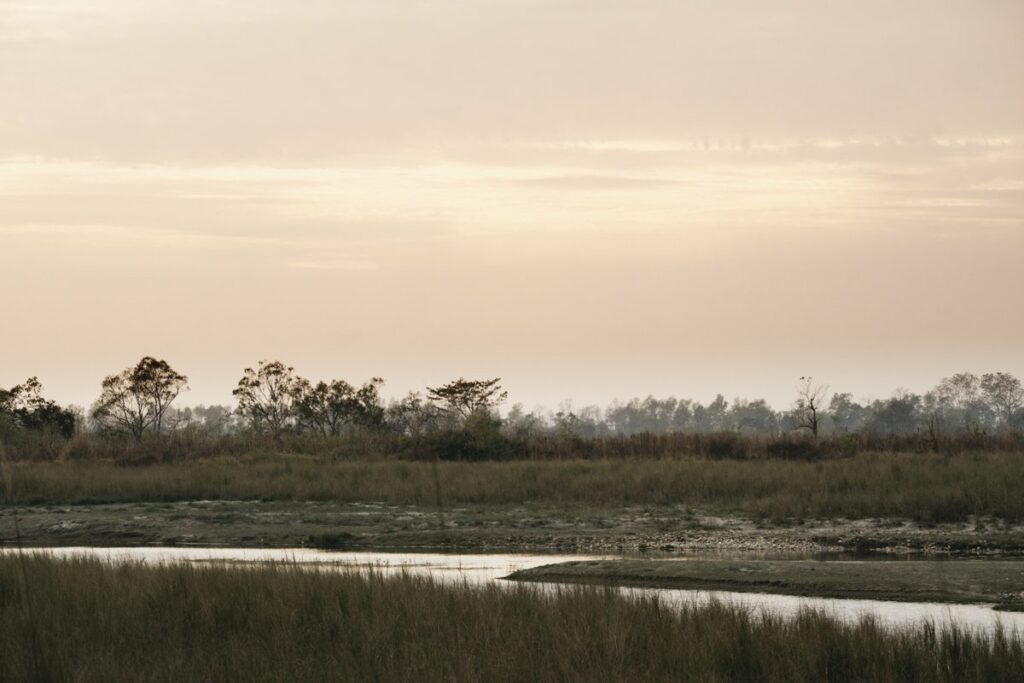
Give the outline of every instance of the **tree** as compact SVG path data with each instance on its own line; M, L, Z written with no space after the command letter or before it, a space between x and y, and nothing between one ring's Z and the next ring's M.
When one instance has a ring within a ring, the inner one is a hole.
M698 402L693 405L693 420L696 432L715 432L727 430L728 412L729 406L728 402L722 394L717 394L714 400L705 407Z
M1005 428L1010 427L1015 413L1024 405L1024 387L1019 379L1009 373L999 372L984 374L980 381L980 388L986 402L991 410L997 417L1000 424Z
M305 381L295 375L294 368L277 361L260 361L256 369L246 368L233 394L239 403L237 411L254 431L267 431L276 437L281 435L294 421L296 416L295 406L296 398L301 396Z
M385 423L390 431L404 436L421 436L428 433L439 431L447 421L448 416L436 405L425 400L419 392L410 392L407 396L399 400L392 401L385 410Z
M527 413L521 403L515 403L503 421L503 425L506 432L517 438L524 439L530 438L543 431L545 428L544 420L535 413Z
M53 401L42 397L42 385L36 377L32 377L6 391L0 387L0 416L5 416L14 426L22 429L40 431L53 431L69 439L74 433L78 418L73 410L62 407Z
M778 418L776 414L763 398L751 401L737 397L732 403L729 413L729 418L733 428L742 433L770 433L775 431Z
M866 412L863 406L855 401L851 393L835 393L829 403L828 412L837 431L843 433L859 431L866 419Z
M375 377L357 389L344 380L335 380L328 383L322 381L314 385L305 380L300 380L295 403L297 416L301 424L325 436L337 436L345 427L379 428L383 423L384 411L380 404L379 389L384 380Z
M921 397L916 394L899 389L888 399L874 401L870 407L871 415L864 428L868 432L891 434L908 434L914 432L917 428L920 415Z
M180 393L187 388L187 377L173 370L166 361L145 356L132 368L128 368L118 374L106 377L102 383L102 392L92 410L92 416L101 426L114 431L127 431L137 440L141 440L147 431L160 435L163 429L165 416L171 404Z
M430 400L440 403L443 410L464 422L472 414L482 411L490 412L504 401L507 397L507 392L501 390L500 378L488 380L466 380L462 378L436 388L427 387Z
M798 396L794 409L798 429L806 429L810 431L815 441L818 439L820 422L822 415L822 411L828 391L828 386L815 383L811 376L800 377L800 383L797 388Z
M953 424L959 422L967 431L981 431L991 414L991 411L982 394L981 380L974 374L965 372L944 378L934 390L937 404Z
M201 423L203 428L210 433L221 435L229 433L233 430L235 419L234 411L230 406L213 404L208 406L201 405L197 406L192 409L193 414Z

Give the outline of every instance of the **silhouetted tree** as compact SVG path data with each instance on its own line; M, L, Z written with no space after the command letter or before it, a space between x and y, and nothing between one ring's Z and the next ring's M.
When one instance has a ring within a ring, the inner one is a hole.
M478 412L490 412L507 398L507 391L502 391L499 378L488 380L466 380L461 378L436 388L428 387L428 395L431 400L440 403L443 410L463 420Z
M800 377L800 383L797 388L798 396L794 409L798 429L807 429L812 435L814 439L818 439L823 407L828 390L828 386L815 383L811 376Z
M984 398L990 409L998 419L1001 426L1009 428L1012 424L1014 414L1024 405L1024 387L1019 379L1009 373L999 372L984 374L980 381L980 388Z
M380 404L379 388L383 383L382 378L373 378L358 389L343 380L335 380L328 383L320 381L315 386L304 380L300 380L295 401L296 413L301 424L325 436L337 436L344 428L356 426L374 429L383 425L384 411Z
M28 430L51 431L67 438L73 436L78 418L73 410L61 406L51 400L45 399L42 395L42 386L36 377L31 377L23 383L6 390L0 388L0 415L5 416L15 427Z
M279 361L260 361L256 369L246 368L233 394L239 403L237 412L249 425L254 431L266 431L275 436L281 435L294 421L296 416L295 405L296 397L301 395L304 380L296 376L293 367L287 366Z
M165 415L171 404L180 393L187 388L187 377L173 370L167 362L147 356L141 359L137 365L118 374L106 377L102 384L102 393L92 409L92 418L106 429L130 433L137 440L141 440L146 431L161 434Z

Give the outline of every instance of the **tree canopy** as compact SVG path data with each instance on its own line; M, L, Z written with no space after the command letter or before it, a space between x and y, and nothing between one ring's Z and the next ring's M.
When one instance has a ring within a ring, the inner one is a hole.
M140 441L148 431L159 435L163 430L165 416L170 406L180 393L187 388L187 377L177 372L165 361L145 356L133 367L125 369L120 373L106 377L102 383L102 393L92 409L92 418L106 430L127 432Z
M428 398L439 403L444 410L464 420L474 413L482 411L489 412L506 400L508 395L507 391L503 391L500 385L501 378L496 378L488 380L466 380L461 378L438 387L428 387Z

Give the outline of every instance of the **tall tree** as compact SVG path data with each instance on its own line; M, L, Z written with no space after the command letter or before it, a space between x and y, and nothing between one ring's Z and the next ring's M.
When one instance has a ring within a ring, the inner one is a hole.
M233 393L239 404L237 411L255 431L266 431L276 436L282 434L296 419L295 401L302 393L305 381L295 375L294 368L277 361L260 361L256 369L246 368Z
M138 441L148 432L159 434L163 431L165 417L171 404L187 386L187 377L177 372L165 361L146 356L133 367L103 379L101 395L92 409L92 418L107 429L129 432Z
M445 411L463 421L476 412L489 412L506 400L508 395L506 391L502 391L499 378L487 380L467 380L461 378L436 388L428 387L428 395L431 400L439 403Z
M968 431L979 431L985 426L992 414L990 407L985 400L982 390L981 379L972 373L963 372L955 374L942 380L934 390L938 402L951 423L960 425Z
M300 380L296 395L295 404L297 416L302 425L325 436L336 436L347 428L355 427L376 428L382 425L384 411L380 404L379 389L384 380L375 377L357 389L344 380L334 380L329 383L321 381L314 385L306 380Z
M1002 372L984 374L980 381L980 387L986 402L993 413L997 416L1000 426L1006 428L1010 426L1014 415L1024 404L1024 387L1019 379L1009 373Z

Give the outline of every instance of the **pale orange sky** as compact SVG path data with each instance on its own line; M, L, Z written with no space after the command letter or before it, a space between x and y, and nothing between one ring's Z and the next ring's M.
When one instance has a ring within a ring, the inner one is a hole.
M502 376L513 401L554 407L565 397L582 404L651 393L710 399L717 391L789 404L797 377L810 374L865 399L902 387L921 391L957 370L1024 372L1024 4L1016 0L858 2L490 0L374 0L285 2L281 0L0 0L0 387L37 374L54 399L88 405L104 377L148 354L164 358L192 379L183 404L227 402L243 367L262 359L281 358L310 378L384 376L391 396L456 377Z

